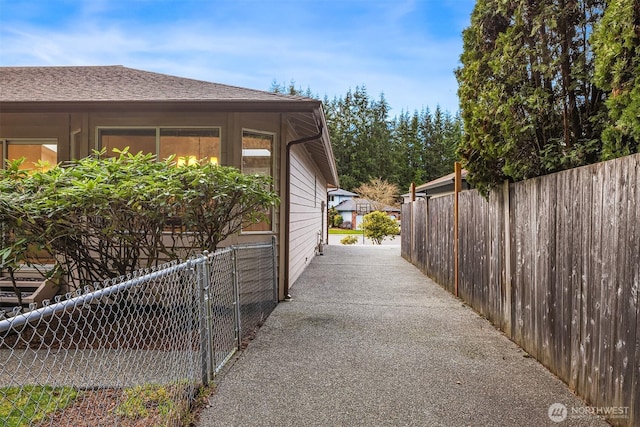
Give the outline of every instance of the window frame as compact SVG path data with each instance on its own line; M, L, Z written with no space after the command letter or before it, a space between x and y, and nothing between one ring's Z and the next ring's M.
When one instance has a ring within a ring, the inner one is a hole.
M8 145L56 145L56 160L55 164L50 165L53 167L57 166L60 162L58 148L59 150L59 143L58 138L0 138L1 148L1 157L0 161L3 163L0 166L1 170L6 168L6 162L8 159Z
M147 130L151 129L155 130L155 151L156 161L161 161L165 159L159 158L160 147L161 129L166 129L173 130L177 129L202 130L211 130L218 129L218 137L220 140L218 154L218 164L222 166L222 147L223 143L222 130L222 126L217 125L213 126L191 126L187 125L173 126L147 126L143 125L139 126L123 126L119 125L117 126L96 126L95 143L94 145L96 150L101 150L101 136L100 131L103 130L121 129L123 130L127 129L136 130Z
M240 171L244 174L243 163L244 157L242 153L244 149L243 141L245 132L253 133L255 134L271 136L272 140L271 155L271 172L272 186L271 190L275 190L276 166L277 165L276 158L277 133L275 132L260 130L252 128L246 128L241 128L240 143ZM275 232L276 208L272 207L269 209L271 214L270 223L269 222L270 229L268 230L253 231L242 228L240 231L240 235L273 235Z

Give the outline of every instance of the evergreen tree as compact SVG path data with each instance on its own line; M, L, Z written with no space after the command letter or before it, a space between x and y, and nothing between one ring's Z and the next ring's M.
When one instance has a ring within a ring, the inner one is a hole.
M595 161L599 155L600 122L593 119L603 112L603 94L593 83L593 57L588 38L604 7L604 0L517 0L505 2L500 0L478 0L472 14L470 27L463 32L464 51L461 57L462 67L456 71L465 134L459 151L472 180L484 191L506 178L519 180Z
M348 91L343 97L334 97L331 101L325 96L323 101L328 128L338 172L341 187L351 191L374 178L380 178L403 189L407 189L412 182L418 184L450 173L457 158L456 148L462 136L462 123L460 118L442 110L438 106L433 116L428 109L410 114L404 111L397 117L389 118L390 106L382 93L378 100L373 100L363 86ZM305 92L295 87L295 82L291 81L288 86L274 81L271 87L272 92L306 96L311 96L310 88Z
M610 0L601 22L597 26L592 38L595 55L595 83L609 94L606 104L608 108L608 120L602 135L603 146L602 153L603 160L639 152L640 136L640 0Z
M424 145L420 138L419 129L419 118L417 112L410 116L408 112L403 112L392 121L392 144L395 149L397 161L394 166L395 172L393 182L397 183L401 188L407 188L411 182L421 183L425 181L424 166Z

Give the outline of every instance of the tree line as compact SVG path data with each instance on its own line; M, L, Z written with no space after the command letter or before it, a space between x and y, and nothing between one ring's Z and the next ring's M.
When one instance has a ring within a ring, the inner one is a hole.
M411 183L421 184L452 172L454 162L458 159L456 149L462 137L462 122L460 117L438 107L433 112L428 108L410 113L404 110L397 116L390 116L391 108L382 93L377 100L371 97L364 86L359 86L344 95L330 99L325 96L323 102L330 137L342 188L352 191L374 179L379 179L398 186L401 191L407 191ZM287 85L273 82L270 91L321 99L309 89L304 91L291 82Z

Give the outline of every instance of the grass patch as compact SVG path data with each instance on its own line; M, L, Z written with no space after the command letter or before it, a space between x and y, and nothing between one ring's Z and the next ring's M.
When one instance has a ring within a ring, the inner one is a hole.
M19 387L10 387L0 388L0 425L10 427L18 427L27 426L35 422L44 420L49 414L67 407L78 397L78 391L71 387L31 386L30 385Z
M123 402L114 409L116 415L132 419L138 419L145 418L150 416L150 409L163 419L168 419L177 412L178 408L173 399L171 391L166 387L155 385L146 385L144 386L138 386L124 390L123 395Z
M364 231L360 230L341 229L337 228L332 228L330 229L329 230L329 234L346 235L362 235Z

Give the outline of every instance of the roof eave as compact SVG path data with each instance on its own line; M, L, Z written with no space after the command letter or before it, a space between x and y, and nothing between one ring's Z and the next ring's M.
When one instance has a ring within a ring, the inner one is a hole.
M327 153L328 161L330 169L330 175L327 180L329 185L332 185L339 188L339 181L336 162L329 136L329 131L323 109L322 109L321 105L316 109L316 113L320 118L323 128L322 137L322 141L324 148Z
M246 112L310 112L318 108L320 101L310 100L269 100L229 99L217 100L213 99L193 100L169 100L106 100L84 101L4 101L0 100L0 111L5 113L14 112L61 112L118 110L155 111L223 111Z

